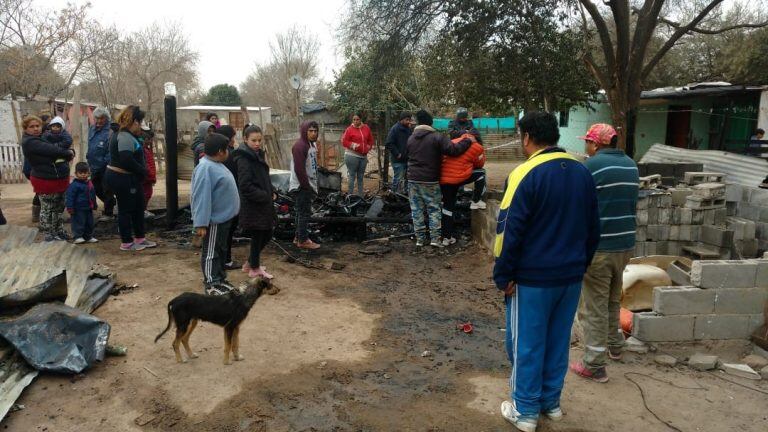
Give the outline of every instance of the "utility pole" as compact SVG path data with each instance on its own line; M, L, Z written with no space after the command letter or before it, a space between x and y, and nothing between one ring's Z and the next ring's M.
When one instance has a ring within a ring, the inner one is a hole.
M166 221L168 229L172 229L174 227L178 211L178 137L176 107L176 89L175 84L168 81L165 85L165 97L164 101L165 119L165 146L166 168Z

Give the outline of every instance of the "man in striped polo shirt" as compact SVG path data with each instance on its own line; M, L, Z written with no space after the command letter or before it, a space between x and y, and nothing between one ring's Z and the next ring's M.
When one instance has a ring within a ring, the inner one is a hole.
M636 163L621 150L617 148L618 137L614 128L606 124L594 124L584 137L586 150L590 157L584 164L592 174L597 190L601 231L600 244L585 277L578 313L579 320L583 327L583 335L585 347L583 360L573 363L570 367L573 372L585 378L603 383L609 381L606 369L607 357L616 360L621 358L624 341L619 322L623 272L634 250L636 234L636 206L638 197L639 175Z

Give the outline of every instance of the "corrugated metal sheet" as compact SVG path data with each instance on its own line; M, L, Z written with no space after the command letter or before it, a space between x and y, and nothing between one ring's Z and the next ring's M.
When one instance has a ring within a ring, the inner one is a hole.
M110 279L93 280L91 289L85 289L96 260L96 252L64 242L33 243L38 229L12 225L0 226L0 296L35 286L66 270L68 290L66 304L73 307L77 307L89 313L101 303L114 284ZM23 390L39 373L30 367L13 349L0 340L0 421L3 419Z
M708 150L694 150L682 149L661 144L654 144L639 162L643 163L656 162L654 163L676 162L702 163L706 171L723 173L727 174L727 182L753 187L759 185L768 173L768 161L755 157L720 151Z

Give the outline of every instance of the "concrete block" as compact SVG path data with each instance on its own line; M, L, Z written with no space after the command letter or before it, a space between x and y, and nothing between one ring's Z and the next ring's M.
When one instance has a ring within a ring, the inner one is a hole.
M658 254L657 249L657 244L656 242L652 242L648 241L650 242L645 242L645 254L648 256L652 255L656 255Z
M684 179L685 173L690 172L700 172L704 169L702 163L675 163L674 166L674 176L680 179Z
M722 363L722 370L731 375L753 380L760 380L761 378L760 374L755 371L749 366L745 364L740 364Z
M725 183L726 175L722 173L708 172L685 172L683 181L687 184L691 186L704 183Z
M704 220L704 210L689 209L692 211L692 220L691 224L696 225L702 225Z
M736 240L735 239L732 251L733 253L734 259L743 259L754 258L757 256L759 247L758 246L758 240L754 238L750 239Z
M666 254L669 255L680 255L682 252L682 248L685 244L684 242L676 241L668 241L667 244Z
M756 238L763 240L768 240L768 223L759 222L755 222L756 230Z
M680 239L680 226L678 225L672 225L670 226L669 235L669 240L676 241Z
M742 185L732 183L726 185L726 202L738 202L742 201L743 189Z
M675 260L670 265L666 270L672 282L679 286L690 286L690 268L680 261Z
M674 177L675 173L675 163L647 163L647 175L658 175L668 177Z
M756 274L756 281L755 285L758 287L768 287L768 259L759 259L755 261L757 267Z
M661 342L684 341L692 340L695 318L693 315L677 315L663 316L650 312L642 312L633 314L633 335L640 340L647 342Z
M695 317L694 336L696 340L742 339L747 339L751 333L751 319L750 315L713 315L698 315Z
M744 218L734 217L728 217L726 220L726 227L734 232L734 240L752 239L755 238L756 230L756 226L755 222Z
M664 193L664 194L659 195L657 204L659 208L670 208L672 205L672 199L670 194L668 193Z
M759 212L758 217L759 222L768 223L768 207L764 207L760 206L762 207L758 207Z
M636 215L636 219L638 227L639 226L647 226L648 224L648 210L646 209L638 209Z
M649 225L647 228L648 238L654 241L664 241L669 240L670 236L670 225Z
M664 225L668 225L671 223L672 215L672 209L667 207L668 208L659 208L658 219L658 223Z
M764 206L768 207L768 189L754 188L750 188L749 197L749 203L753 205Z
M749 315L749 327L750 335L757 330L762 328L765 323L765 315L761 313L762 314L755 314Z
M686 202L685 207L689 208L698 209L706 209L725 208L725 199L721 197L719 198L705 198L698 196L693 195L686 198Z
M736 288L728 289L704 290L714 294L714 313L719 314L759 314L763 312L765 302L768 301L768 288L760 288L754 287L752 288Z
M747 203L740 203L738 208L737 215L742 218L753 221L759 221L761 208Z
M693 190L689 188L673 188L668 190L670 194L672 206L678 207L682 207L685 205L687 197L693 194Z
M678 222L682 225L689 225L693 224L693 211L692 209L684 208L675 209L680 211L680 222Z
M704 371L711 370L716 368L719 361L718 357L713 355L708 355L704 354L696 353L689 358L688 363L689 367L699 371Z
M643 210L648 208L649 206L649 199L647 196L643 197L642 196L638 198L638 199L636 207L638 210L644 209Z
M662 185L662 176L659 174L652 174L647 176L639 178L639 188L642 190L649 190L656 189Z
M679 225L679 241L699 241L700 238L701 226L693 225Z
M730 202L726 201L726 212L727 216L737 216L738 214L738 209L739 203L735 202Z
M749 365L752 368L756 370L760 370L768 365L768 358L758 355L754 354L750 354L741 359L741 363Z
M646 241L647 239L647 227L645 226L637 226L636 229L636 241Z
M719 208L714 210L714 225L720 226L724 225L727 218L728 217L726 208Z
M693 262L691 270L691 281L694 286L711 289L726 288L747 288L754 287L758 268L757 263L753 260L721 260L703 261L699 260Z
M726 188L724 184L720 183L702 183L692 187L693 195L708 199L721 198L725 197L726 193Z
M636 257L640 257L647 256L646 252L645 251L645 242L643 241L639 241L639 240L635 243L634 256Z
M761 378L767 380L768 380L768 366L767 366L763 368L762 368L760 372Z
M632 336L631 336L625 340L624 351L639 353L644 354L648 352L649 348L647 344L640 340Z
M707 290L689 286L681 286L679 287L655 287L653 291L653 311L658 314L663 315L681 315L704 314L712 314L715 310L715 290Z
M667 241L659 241L655 242L656 245L655 249L655 254L660 255L666 255L670 252L668 252L669 248L669 242Z
M734 232L729 230L710 225L703 225L701 228L701 241L704 243L720 247L730 247L734 238Z
M648 225L654 225L658 224L659 212L659 208L657 207L649 207L648 210Z

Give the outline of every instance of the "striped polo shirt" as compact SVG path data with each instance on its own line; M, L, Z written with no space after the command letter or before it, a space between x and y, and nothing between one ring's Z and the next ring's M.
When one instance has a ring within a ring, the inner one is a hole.
M634 248L636 235L636 209L639 186L639 173L636 163L621 150L609 148L600 150L586 161L585 165L592 174L597 190L601 230L601 235L598 251L611 252L625 251Z

